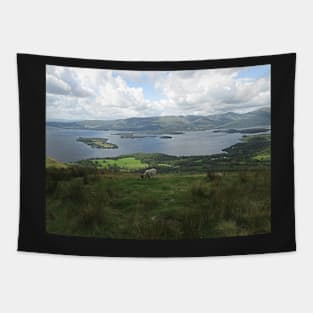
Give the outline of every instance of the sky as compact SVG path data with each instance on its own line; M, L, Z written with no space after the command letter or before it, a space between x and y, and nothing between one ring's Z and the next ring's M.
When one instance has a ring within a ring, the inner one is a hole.
M98 69L66 67L46 65L46 116L48 121L55 120L106 120L121 119L133 117L140 117L174 115L208 115L229 112L243 113L270 106L270 80L271 72L270 65L264 65L248 67L200 70L170 71L122 71Z

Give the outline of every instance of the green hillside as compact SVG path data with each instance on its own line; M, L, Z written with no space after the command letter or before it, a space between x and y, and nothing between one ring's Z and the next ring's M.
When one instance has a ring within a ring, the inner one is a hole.
M74 163L63 163L48 157L46 164L46 229L50 233L73 236L86 236L125 239L184 239L241 236L266 233L271 231L271 173L270 164L271 136L268 134L244 136L241 142L225 149L225 153L207 156L197 156L179 157L156 153L141 153L113 158L105 158L85 160ZM157 175L153 178L142 179L140 174L147 168L157 168Z
M257 171L252 170L243 172L223 172L221 178L215 178L214 174L161 174L149 180L140 179L135 173L109 173L102 175L96 175L87 179L81 176L59 180L55 188L47 191L47 205L46 226L48 232L63 235L100 237L124 239L184 239L250 235L271 232L270 213L270 170Z
M53 158L49 157L46 160L46 168L59 168L57 169L64 168L68 168L68 165Z

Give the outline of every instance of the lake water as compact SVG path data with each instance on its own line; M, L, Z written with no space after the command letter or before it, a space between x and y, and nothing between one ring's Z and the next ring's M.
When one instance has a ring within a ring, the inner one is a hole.
M161 153L178 156L207 155L221 153L223 149L228 147L240 141L243 135L238 133L228 134L230 133L214 133L212 130L187 132L183 134L171 135L172 139L161 139L160 136L140 138L122 138L118 135L114 135L114 133L124 133L117 131L99 131L87 130L65 129L47 126L46 131L46 152L48 156L64 162L71 162L89 158L116 157L121 155L130 154L141 152L148 153ZM76 141L78 137L92 137L109 138L108 142L118 145L119 149L103 149L93 148L81 142Z

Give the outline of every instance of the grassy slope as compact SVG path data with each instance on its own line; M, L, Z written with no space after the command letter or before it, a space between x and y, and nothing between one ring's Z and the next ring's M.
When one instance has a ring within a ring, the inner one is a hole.
M243 138L243 141L248 144L252 144L252 146L255 142L259 142L264 143L263 147L255 151L252 157L253 160L270 162L271 158L271 148L270 144L271 140L271 135L267 134L265 134L261 135L247 136Z
M178 157L159 154L136 154L131 156L108 159L87 160L74 164L65 164L49 158L47 162L46 196L47 204L47 232L70 235L108 237L112 238L163 239L201 238L245 235L270 232L270 135L246 136L243 141L227 149L227 153L213 156ZM141 180L135 171L142 171L146 166L158 168L159 174L151 180ZM213 170L223 170L224 175L219 178L204 174ZM119 167L123 171L115 171Z
M50 157L49 156L46 160L46 168L68 168L68 165L64 163Z
M85 181L82 177L78 177L65 181L59 181L55 189L47 194L47 232L69 235L94 236L116 238L159 239L204 238L210 237L233 236L270 232L270 171L226 172L222 178L208 179L204 174L184 174L180 175L164 174L149 180L140 180L137 175L129 173L113 173L109 175L97 175Z

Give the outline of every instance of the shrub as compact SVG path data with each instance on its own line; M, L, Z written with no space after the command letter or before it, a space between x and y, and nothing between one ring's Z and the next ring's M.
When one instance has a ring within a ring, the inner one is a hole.
M240 183L244 184L248 182L249 178L248 174L245 172L240 172L239 175L239 179Z
M86 198L86 194L84 190L83 181L84 180L80 178L76 178L69 181L62 181L58 183L56 190L56 198L60 200L64 203L75 204L81 204L85 202Z
M46 193L49 194L53 194L55 191L57 187L58 183L58 181L52 177L51 176L46 179L46 186L45 184L46 189Z
M83 207L80 211L78 218L78 223L87 229L94 229L97 225L101 225L103 227L106 221L105 216L106 218L105 209L103 206L94 205L94 204L89 203Z
M207 197L209 192L208 189L208 185L202 182L203 181L199 181L194 183L193 183L191 187L191 193L193 200L197 200L202 199Z

